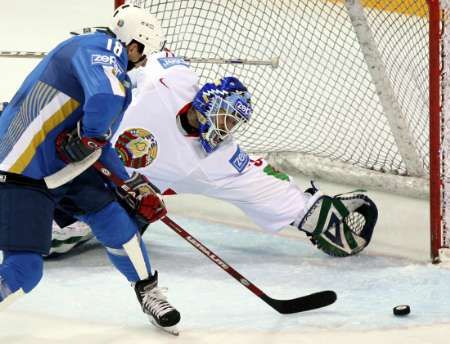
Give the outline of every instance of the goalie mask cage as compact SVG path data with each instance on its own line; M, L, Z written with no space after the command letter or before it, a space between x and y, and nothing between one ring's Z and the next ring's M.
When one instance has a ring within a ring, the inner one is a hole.
M168 47L178 55L199 58L233 58L269 61L279 58L279 67L251 65L192 63L204 81L232 74L242 79L253 95L254 114L249 126L237 136L241 146L250 152L262 154L274 164L289 171L295 170L315 177L422 197L430 196L431 226L431 256L436 263L449 246L447 223L450 219L446 174L448 170L450 141L447 134L450 122L444 115L449 112L446 100L447 73L445 36L449 32L446 11L450 6L450 1L416 0L237 0L220 1L211 0L128 1L147 9L159 18L167 37ZM118 7L124 1L116 1Z

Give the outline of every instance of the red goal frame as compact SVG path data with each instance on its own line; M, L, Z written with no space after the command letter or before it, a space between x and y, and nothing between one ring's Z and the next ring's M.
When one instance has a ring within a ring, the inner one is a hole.
M441 41L442 31L441 27L442 19L442 14L439 0L428 0L429 10L429 131L430 143L429 141L430 173L429 177L430 185L430 240L431 258L434 264L440 262L439 251L443 246L442 231L442 199L443 179L441 171L441 123L442 101L441 88L442 66Z
M120 6L125 3L125 0L114 0L114 8L116 8Z

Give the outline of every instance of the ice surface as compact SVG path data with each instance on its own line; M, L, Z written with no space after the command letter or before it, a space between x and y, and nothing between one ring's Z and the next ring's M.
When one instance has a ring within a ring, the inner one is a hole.
M253 332L258 339L258 334L267 333L281 343L295 333L301 338L321 334L325 336L345 336L352 332L357 336L367 333L403 329L408 333L413 328L450 322L450 300L448 290L450 283L450 270L425 263L421 264L409 260L365 255L342 259L327 257L307 242L295 238L274 235L176 216L178 222L214 252L273 298L287 299L326 289L336 290L339 299L334 305L318 310L292 315L280 315L202 255L174 232L162 224L155 224L144 236L155 269L159 270L161 286L167 286L169 299L182 313L180 342L189 341L194 332L200 342L213 343L215 333L228 333L239 341ZM89 343L109 342L112 328L124 334L119 343L134 343L126 338L127 333L155 339L171 340L166 335L153 328L141 312L132 288L111 266L100 244L93 241L75 250L71 255L47 261L44 279L38 287L0 315L0 342L32 343L41 340L52 343L65 336L81 339L91 331L95 332ZM391 310L397 304L410 304L412 311L408 317L395 317ZM447 325L443 332L435 333L431 330L432 336L439 336L432 343L437 343L450 335ZM71 334L73 326L84 334Z

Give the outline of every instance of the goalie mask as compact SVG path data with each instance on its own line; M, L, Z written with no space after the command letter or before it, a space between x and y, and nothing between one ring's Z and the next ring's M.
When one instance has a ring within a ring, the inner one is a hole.
M225 77L214 83L208 83L203 86L196 95L193 101L192 105L198 114L200 139L202 146L207 153L213 152L221 142L234 133L245 123L249 122L252 112L251 101L251 96L246 87L235 77Z

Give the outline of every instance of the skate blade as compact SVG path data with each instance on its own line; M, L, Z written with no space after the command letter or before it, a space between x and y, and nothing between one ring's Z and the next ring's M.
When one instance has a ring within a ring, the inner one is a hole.
M153 318L149 320L154 326L166 332L175 336L177 336L179 335L179 331L176 325L171 326L167 327L160 326Z

